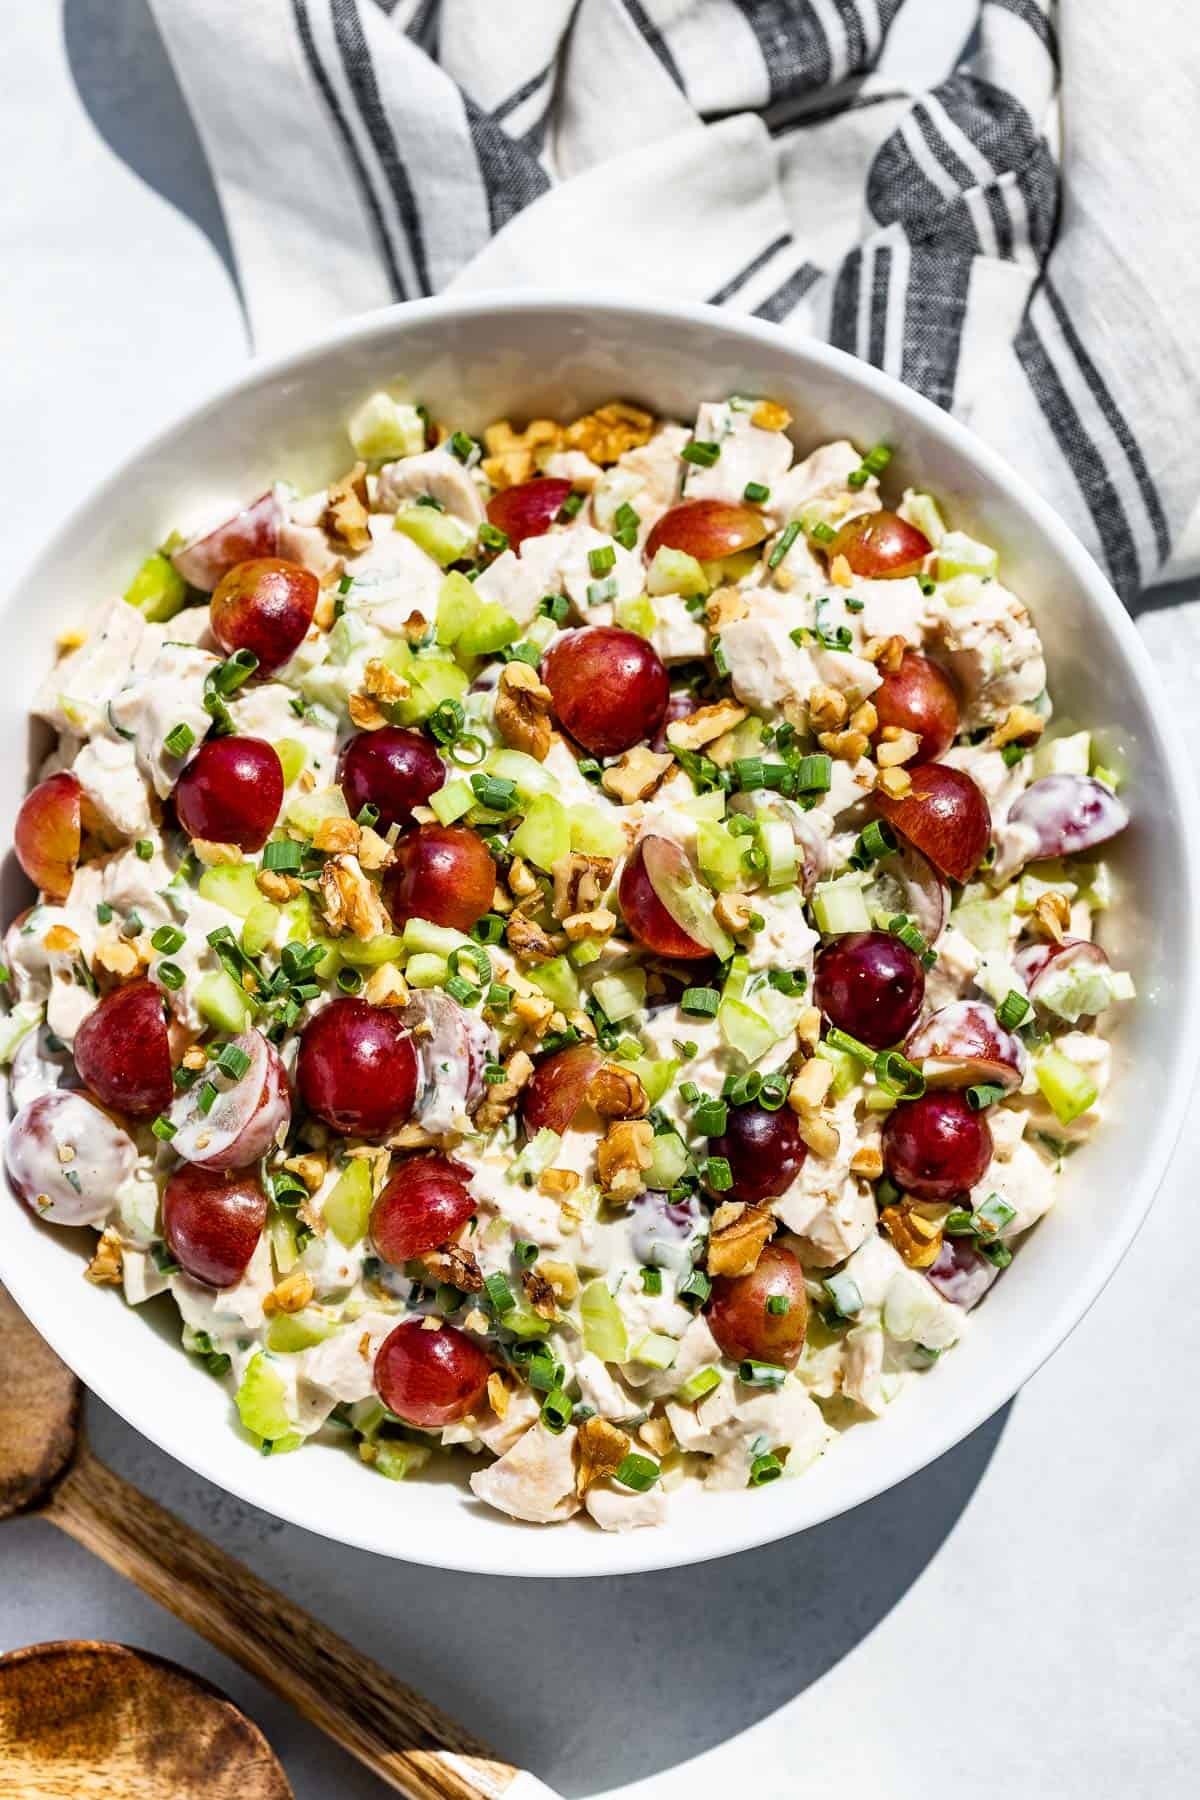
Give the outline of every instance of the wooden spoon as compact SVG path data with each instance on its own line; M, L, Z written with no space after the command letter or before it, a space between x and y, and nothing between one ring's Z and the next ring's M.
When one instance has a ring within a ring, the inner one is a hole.
M0 1657L0 1793L28 1800L293 1800L293 1789L265 1738L234 1704L206 1681L151 1653L105 1642L60 1642L32 1646Z
M37 1512L88 1548L276 1692L393 1787L416 1800L558 1800L558 1796L533 1776L495 1757L479 1740L194 1530L98 1462L82 1438L80 1384L33 1329L7 1294L0 1290L0 1520L19 1512Z

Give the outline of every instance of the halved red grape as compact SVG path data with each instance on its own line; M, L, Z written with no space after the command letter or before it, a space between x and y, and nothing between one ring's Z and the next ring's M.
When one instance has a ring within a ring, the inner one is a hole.
M913 649L906 649L899 669L885 674L881 686L870 696L880 721L873 740L878 745L884 727L893 727L913 732L921 740L917 753L907 767L939 757L953 743L959 728L959 708L956 692L948 677L935 662Z
M447 1156L432 1154L404 1159L394 1170L371 1210L370 1231L376 1250L382 1258L396 1267L454 1240L478 1206L469 1189L470 1170Z
M275 556L278 552L280 531L284 518L283 510L273 492L267 492L247 508L211 531L197 536L172 554L171 560L179 574L192 586L210 593L229 569L248 559Z
M923 533L894 512L883 510L856 516L843 525L827 548L830 560L843 555L854 574L867 579L895 578L917 574L932 546Z
M1095 847L1117 835L1129 822L1128 809L1106 785L1092 777L1063 773L1050 775L1032 783L1009 809L1008 823L1022 825L1032 832L1037 842L1032 854L1035 859L1074 855Z
M651 741L651 748L659 754L665 754L670 748L666 735L667 728L671 723L688 716L697 709L697 700L695 694L689 690L673 692L669 696L661 725Z
M180 823L191 838L236 846L247 853L261 850L276 822L283 801L284 785L282 766L274 747L262 738L229 736L206 740L179 777L173 794Z
M627 860L619 883L618 898L620 909L629 931L643 945L657 955L682 959L702 958L711 953L681 928L665 907L655 891L645 867L644 844L655 840L641 840Z
M644 549L645 561L650 562L659 548L667 547L689 554L700 562L714 561L761 543L773 527L760 509L747 504L711 499L697 499L680 503L661 516L648 536Z
M1049 998L1050 982L1081 965L1101 970L1109 967L1109 958L1100 946L1087 940L1067 937L1062 943L1039 943L1027 946L1018 952L1014 964L1025 983L1028 997L1035 1005L1041 1003L1044 995ZM1078 998L1083 1001L1082 992Z
M374 1374L376 1389L387 1408L414 1427L428 1430L450 1424L484 1405L487 1381L493 1365L483 1349L464 1333L444 1323L438 1330L427 1330L420 1319L412 1319L396 1327L382 1344L375 1359Z
M773 1112L755 1102L728 1107L725 1133L709 1141L709 1156L727 1161L733 1184L719 1192L718 1198L754 1203L784 1194L798 1174L808 1154L794 1114L786 1106Z
M879 860L873 867L866 895L869 911L885 911L891 916L902 914L910 916L928 943L933 944L941 934L949 908L949 893L946 884L926 857L901 839L895 852Z
M233 1039L225 1051L235 1051L234 1067L249 1059L240 1074L227 1075L215 1061L205 1077L176 1098L169 1114L176 1131L170 1146L181 1157L200 1166L221 1170L244 1167L264 1155L282 1127L290 1122L291 1106L286 1070L278 1051L256 1030L250 1029ZM216 1099L211 1101L205 1090L210 1086L216 1089Z
M221 1172L183 1163L168 1179L162 1197L163 1236L174 1258L189 1276L216 1289L232 1286L242 1278L262 1234L267 1212L267 1198L258 1177L246 1170Z
M992 1155L992 1135L983 1114L972 1110L958 1092L932 1091L915 1100L902 1103L889 1114L883 1129L882 1144L885 1168L899 1188L921 1200L945 1202L973 1187L984 1176Z
M583 1104L587 1087L605 1059L595 1044L585 1041L559 1051L539 1063L521 1095L521 1112L526 1129L530 1134L544 1128L561 1134L566 1132Z
M510 548L515 550L527 538L542 535L553 525L562 506L571 492L571 483L565 479L543 477L532 479L495 493L487 504L488 521L507 535Z
M352 817L369 804L378 810L381 831L395 824L405 828L413 822L413 808L427 803L431 794L443 787L446 770L434 747L416 731L386 726L375 732L363 732L349 739L341 754L337 776Z
M595 626L565 632L553 645L542 662L542 678L551 691L555 713L566 730L594 756L613 755L655 736L665 716L669 692L668 674L656 651L643 637L617 627Z
M418 1066L411 1034L395 1012L358 999L335 999L308 1021L302 1033L296 1071L300 1096L306 1108L339 1134L378 1137L402 1124L411 1114L417 1090Z
M111 1213L117 1188L135 1172L138 1154L131 1137L85 1095L60 1089L39 1096L19 1111L8 1128L5 1154L8 1173L16 1192L38 1216L53 1223L70 1226L103 1222Z
M922 1271L926 1278L944 1298L969 1311L979 1302L999 1275L999 1268L979 1252L968 1237L960 1236L945 1236L938 1257L932 1265Z
M990 811L982 791L966 772L942 763L927 763L911 770L911 792L897 800L878 788L873 796L880 813L892 828L916 847L944 877L963 883L973 875L987 847L991 831Z
M808 1311L803 1269L794 1253L782 1245L769 1243L763 1248L756 1268L746 1276L716 1278L706 1310L709 1327L723 1354L734 1362L752 1359L792 1368L799 1359L805 1339ZM783 1311L767 1309L769 1300L787 1301Z
M815 965L814 996L819 1007L834 1026L856 1037L878 1051L898 1043L919 1017L925 990L925 971L919 958L897 938L885 931L851 932L834 940L818 953Z
M462 1129L462 1113L471 1114L485 1094L484 1067L497 1058L498 1041L494 1031L476 1012L468 1010L440 989L412 990L410 1002L399 1012L402 1023L411 1031L418 1058L418 1093L414 1115L430 1134L439 1135Z
M396 863L388 870L384 883L384 899L393 922L398 929L410 918L419 918L466 933L490 907L496 883L496 866L477 832L465 826L425 824L408 833L396 847Z
M237 564L223 575L210 601L211 628L216 641L227 654L246 649L258 658L259 674L270 674L286 663L304 639L311 625L320 591L316 576L297 563L265 556Z
M994 1009L981 1000L958 1000L941 1008L909 1035L904 1052L913 1061L921 1064L926 1086L964 1088L978 1083L999 1085L1009 1092L1021 1085L1027 1056L1020 1040L1000 1024Z
M64 900L69 893L79 856L82 837L82 789L76 775L61 770L35 786L25 798L18 812L14 828L14 849L21 867L32 882L51 900Z
M73 1045L76 1067L83 1082L105 1106L138 1118L151 1117L170 1106L174 1092L170 1048L160 989L146 981L139 981L109 993L81 1023Z

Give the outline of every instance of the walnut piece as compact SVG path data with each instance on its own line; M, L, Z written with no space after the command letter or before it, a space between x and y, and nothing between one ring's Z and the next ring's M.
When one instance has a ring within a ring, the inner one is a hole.
M655 752L643 745L638 745L623 754L617 762L604 770L601 780L602 789L623 804L628 805L646 798L657 788L675 761L671 754Z
M726 625L749 615L749 607L741 591L735 585L717 588L708 598L705 605L705 617L711 631L717 633Z
M832 1065L823 1058L814 1056L802 1066L793 1079L788 1092L788 1104L797 1114L814 1113L824 1104L833 1080L834 1071Z
M445 1282L465 1292L480 1292L483 1288L483 1277L474 1254L461 1246L449 1243L424 1255L421 1260L431 1276L440 1282Z
M520 659L505 664L499 677L494 712L495 727L507 745L531 756L540 762L545 760L551 746L553 735L550 716L553 698L550 690L541 680L536 670Z
M644 1117L649 1108L648 1098L639 1077L627 1068L615 1063L604 1063L592 1077L585 1091L585 1099L602 1118L627 1119Z
M554 421L541 419L532 421L522 433L516 433L508 420L498 421L484 430L484 442L488 455L483 458L481 465L483 472L493 487L501 489L520 484L532 477L535 467L535 452L539 449L554 450L562 443L564 429Z
M581 1185L582 1178L576 1171L551 1167L544 1170L539 1178L538 1185L539 1192L549 1197L560 1198L572 1192Z
M326 1157L317 1153L302 1153L286 1159L283 1164L284 1168L298 1177L310 1193L318 1192L325 1178L328 1166Z
M536 1271L546 1279L560 1305L569 1305L579 1294L579 1281L577 1272L573 1265L559 1260L540 1260L536 1266Z
M1041 895L1035 900L1032 911L1034 920L1044 935L1056 943L1062 944L1070 928L1070 903L1066 895L1060 892L1052 891Z
M936 1223L905 1203L884 1208L880 1215L880 1221L901 1258L910 1268L926 1268L936 1262L942 1247L942 1231Z
M558 1309L554 1289L538 1267L522 1270L521 1280L523 1288L531 1309L541 1317L550 1320L557 1319Z
M898 634L869 639L864 648L864 658L878 665L886 673L897 673L900 669L907 644L905 638Z
M510 916L506 926L506 938L507 944L519 961L529 964L538 964L549 960L557 954L556 946L546 930L518 910Z
M363 942L390 933L390 921L376 889L364 873L354 855L331 856L323 866L319 883L322 910L327 924L334 933L349 932Z
M410 694L410 684L392 671L382 659L374 658L366 663L361 688L349 696L348 709L352 720L359 729L379 730L390 722L389 708Z
M905 728L888 725L883 728L880 741L876 748L876 761L880 769L900 766L912 760L920 750L921 740L916 733Z
M494 1369L487 1379L487 1394L489 1403L498 1419L503 1420L507 1413L510 1399L510 1390L502 1373Z
M848 703L843 692L824 684L817 684L808 692L807 701L811 729L815 732L839 730L845 723L849 712Z
M857 762L865 755L869 747L869 738L863 733L852 728L838 731L827 731L818 733L817 740L820 748L838 761Z
M774 1232L777 1225L773 1215L764 1208L741 1202L725 1202L718 1207L712 1217L706 1269L710 1275L742 1276L751 1273L756 1267L763 1248Z
M623 454L648 442L653 434L655 421L652 415L622 402L611 402L572 422L566 429L563 441L567 449L581 451L600 467L616 463Z
M768 400L758 402L751 415L751 424L760 429L779 432L785 431L792 422L792 416L788 410L778 403Z
M121 979L127 978L148 962L137 945L118 938L104 940L97 944L93 957L94 964Z
M330 537L352 552L357 553L369 547L371 540L369 528L369 508L365 464L361 462L330 488L326 507L321 520L322 527Z
M263 1312L269 1318L279 1313L294 1314L302 1310L312 1300L315 1290L312 1278L307 1271L297 1268L282 1278L263 1300Z
M121 1284L123 1272L123 1251L119 1235L112 1227L106 1227L99 1238L92 1258L84 1272L86 1279L96 1285Z
M552 910L556 919L565 920L570 916L596 908L612 877L615 864L611 858L572 852L553 863L552 872L554 884Z
M524 1051L516 1050L504 1065L504 1080L487 1085L484 1099L475 1116L475 1125L481 1131L495 1129L506 1119L515 1106L521 1090L532 1076L535 1068L531 1059Z
M564 933L572 943L586 939L603 941L612 935L617 923L616 917L609 909L600 908L568 915L563 922Z
M1004 719L993 731L988 741L990 747L1000 749L1012 743L1028 745L1037 742L1045 729L1045 720L1031 708L1025 705L1017 705L1009 709Z
M651 1166L653 1133L650 1123L644 1119L615 1121L597 1147L598 1168L602 1187L609 1200L619 1203L631 1201L645 1188L644 1173Z
M876 1146L864 1146L855 1153L849 1165L851 1173L864 1179L872 1181L878 1180L883 1173L884 1165L881 1151Z
M667 728L667 741L673 748L692 751L699 750L738 725L748 716L747 708L730 699L723 699L712 704L701 707L686 717L671 722Z
M576 1492L582 1496L597 1482L615 1474L629 1451L630 1440L627 1434L611 1423L598 1417L592 1417L578 1426L575 1443L577 1461Z
M878 771L877 786L892 798L897 799L903 798L911 792L912 788L911 776L905 768L899 766L889 767L885 766Z
M262 869L255 875L256 887L268 899L278 904L287 902L301 891L301 885L296 878L281 871Z
M373 971L363 990L363 997L372 1005L398 1007L408 1005L410 998L410 991L406 982L394 964L383 964Z
M190 848L200 861L207 866L237 865L243 861L243 853L238 845L221 843L192 837Z
M313 848L331 854L357 854L360 838L360 827L351 818L331 816L319 821L312 839Z
M727 892L718 896L714 909L714 915L718 923L731 934L736 935L748 929L754 909L749 897L737 893Z

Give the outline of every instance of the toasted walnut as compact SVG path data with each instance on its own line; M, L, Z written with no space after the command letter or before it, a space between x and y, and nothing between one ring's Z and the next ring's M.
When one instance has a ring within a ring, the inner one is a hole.
M1070 903L1066 895L1053 890L1038 896L1033 905L1033 918L1042 933L1056 943L1062 943L1070 928Z
M856 706L849 718L849 726L851 730L869 737L877 730L879 723L877 711L873 703L868 698Z
M649 1101L639 1077L627 1068L615 1063L604 1063L592 1077L585 1091L585 1099L602 1118L626 1119L643 1117L649 1109Z
M665 1416L659 1414L645 1420L637 1429L638 1438L644 1443L660 1458L666 1455L675 1445L675 1437L669 1421Z
M905 638L898 634L869 639L864 648L865 658L881 667L885 673L895 673L899 671L907 645Z
M614 1425L598 1417L585 1420L578 1428L575 1443L577 1459L576 1492L582 1496L597 1482L615 1474L629 1451L630 1440L627 1434Z
M378 872L392 865L396 859L396 854L391 845L375 829L368 827L360 827L357 853L361 867L370 872Z
M743 722L748 715L747 708L730 699L723 699L715 703L701 707L686 717L671 722L667 728L667 741L673 748L691 751L699 750Z
M725 626L747 616L750 610L740 589L734 586L725 586L714 590L705 603L706 622L715 634Z
M538 992L515 995L511 1008L512 1013L526 1028L536 1042L551 1028L555 1011L552 1000Z
M511 894L519 901L535 896L539 891L538 879L530 865L519 856L513 856L507 878Z
M577 851L556 860L552 868L554 886L552 908L555 918L565 920L568 916L595 908L611 880L614 868L613 859L602 856L592 856Z
M334 933L349 932L364 942L389 933L390 923L377 890L364 873L354 855L331 856L323 866L319 883L322 910L326 921Z
M313 625L320 631L330 631L337 620L336 597L331 587L325 587L319 594L314 608ZM338 572L343 565L340 559L334 566L334 573Z
M719 924L728 932L735 935L745 931L749 928L754 909L751 900L745 895L728 892L718 895L714 909L714 916Z
M366 482L366 466L361 462L330 488L326 507L321 520L322 526L329 536L351 551L357 553L369 547L371 540L369 525L369 500Z
M448 1149L461 1142L461 1134L451 1132L440 1134L433 1133L418 1123L411 1120L389 1136L386 1141L388 1148L403 1150L428 1149Z
M601 908L590 911L571 914L563 922L564 933L571 942L578 942L583 940L604 941L613 934L617 921L615 915L607 909Z
M912 780L907 770L899 766L881 768L878 773L877 786L892 798L897 799L903 798L912 792Z
M521 1090L528 1082L534 1071L533 1061L524 1051L516 1050L504 1065L504 1080L487 1085L484 1099L474 1117L477 1130L484 1131L495 1129L507 1118L515 1106Z
M314 833L312 841L315 849L332 854L357 854L360 838L360 827L350 818L330 816L320 820Z
M255 880L257 888L268 900L280 904L285 903L301 891L301 885L295 877L276 870L262 869L256 875Z
M654 431L654 416L622 402L611 402L572 422L563 434L566 449L581 451L600 467L616 463L623 454L648 442Z
M574 1191L581 1185L582 1178L576 1171L551 1167L544 1170L539 1179L538 1186L539 1192L549 1197L560 1198Z
M239 865L243 859L243 853L238 845L226 844L192 837L190 849L205 866Z
M751 424L760 429L779 432L786 431L792 420L792 416L786 408L774 401L765 400L758 402L751 415Z
M837 1156L840 1146L840 1135L838 1129L826 1115L815 1112L802 1112L797 1115L797 1125L799 1134L809 1150L822 1159L830 1162Z
M393 964L383 964L372 972L363 990L363 996L371 1005L398 1007L408 1005L410 998L410 989L398 970Z
M817 684L809 692L807 698L810 725L813 732L838 730L845 724L849 710L847 701L843 692L824 684Z
M875 1146L864 1146L855 1153L850 1162L850 1173L867 1180L876 1181L882 1175L884 1166L881 1151Z
M1029 745L1037 742L1045 729L1045 720L1029 706L1019 704L1009 709L1004 719L993 731L988 741L991 747L999 749L1014 743Z
M520 911L516 911L509 917L506 927L506 941L515 956L523 963L536 964L549 960L557 954L556 947L547 931Z
M803 1051L814 1052L819 1042L822 1021L819 1009L813 1005L803 1009L798 1016L795 1029L798 1043Z
M506 744L533 757L540 762L545 760L553 739L551 720L553 697L549 688L541 681L537 671L524 661L514 660L505 665L500 674L496 695L494 717L496 728Z
M825 1103L833 1079L834 1071L832 1065L823 1058L814 1056L802 1066L793 1079L788 1092L788 1105L798 1114L815 1112Z
M67 926L56 923L43 937L43 946L47 951L56 954L78 954L81 948L81 942L77 934Z
M869 747L869 739L863 732L852 729L844 729L840 731L828 731L819 733L817 739L819 747L837 760L852 762L857 762L865 755Z
M936 1262L942 1247L942 1231L938 1225L907 1204L900 1204L884 1208L880 1215L880 1221L904 1262L911 1268L926 1268Z
M106 1227L99 1238L93 1257L84 1272L86 1279L96 1285L118 1284L122 1281L123 1269L123 1251L119 1235L112 1227Z
M706 1267L710 1275L740 1276L751 1273L756 1267L763 1248L774 1232L777 1223L771 1213L764 1208L741 1202L726 1202L719 1205L712 1217Z
M580 1286L577 1272L572 1264L557 1260L540 1260L536 1266L537 1272L543 1276L550 1285L560 1305L569 1305L578 1295Z
M445 1282L467 1293L480 1292L483 1288L483 1277L474 1253L456 1244L448 1244L427 1253L421 1259L430 1276L439 1282Z
M182 1066L190 1070L198 1070L206 1068L209 1059L205 1050L199 1045L193 1045L186 1050L181 1058Z
M623 754L616 763L605 769L600 780L603 790L625 806L649 797L659 785L674 763L674 757L670 754L655 752L643 745L638 745Z
M522 1270L522 1285L531 1309L541 1317L551 1321L557 1317L558 1309L554 1289L538 1267Z
M69 628L58 633L56 637L56 647L59 655L65 655L76 649L81 648L87 641L87 634L82 630L75 628Z
M278 1313L293 1314L302 1310L312 1300L315 1290L312 1278L304 1269L296 1268L281 1279L263 1299L263 1313L270 1318Z
M387 713L378 701L358 691L350 693L347 704L349 716L356 729L366 731L380 730L389 723Z
M381 659L373 658L366 663L360 690L350 695L348 705L352 720L360 729L375 730L389 723L389 708L409 695L410 689L409 683L395 673Z
M327 1174L328 1164L326 1157L317 1153L304 1153L285 1159L283 1167L298 1177L310 1193L318 1192Z
M488 454L483 460L481 466L488 480L496 488L506 488L529 480L534 473L536 449L556 449L563 440L563 428L553 420L533 420L523 433L516 433L508 420L498 421L484 430L484 443Z
M502 1373L498 1370L493 1370L487 1379L487 1394L489 1403L497 1418L501 1420L507 1415L510 1398L510 1390Z
M95 949L93 960L96 965L121 979L129 977L145 964L145 960L139 953L139 948L127 941L115 938L102 940Z
M921 741L919 736L911 730L890 725L883 728L880 741L876 748L876 760L879 768L897 767L910 762L920 749Z
M854 583L853 572L847 559L843 554L833 556L829 572L831 582L836 586L845 589L851 588Z
M651 1165L653 1133L650 1123L643 1119L614 1121L597 1148L598 1169L603 1190L612 1201L619 1203L631 1201L645 1188L644 1173Z

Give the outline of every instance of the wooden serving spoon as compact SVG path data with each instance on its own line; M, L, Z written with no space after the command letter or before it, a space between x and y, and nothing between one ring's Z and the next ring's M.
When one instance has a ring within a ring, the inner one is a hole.
M0 1290L0 1520L18 1513L38 1513L89 1549L281 1696L391 1786L417 1800L561 1800L531 1774L495 1757L478 1739L197 1532L98 1462L82 1437L81 1385L38 1335L7 1294Z
M204 1680L151 1653L116 1644L70 1641L35 1645L0 1657L0 1794L28 1800L293 1800L293 1789L263 1734L230 1700Z

